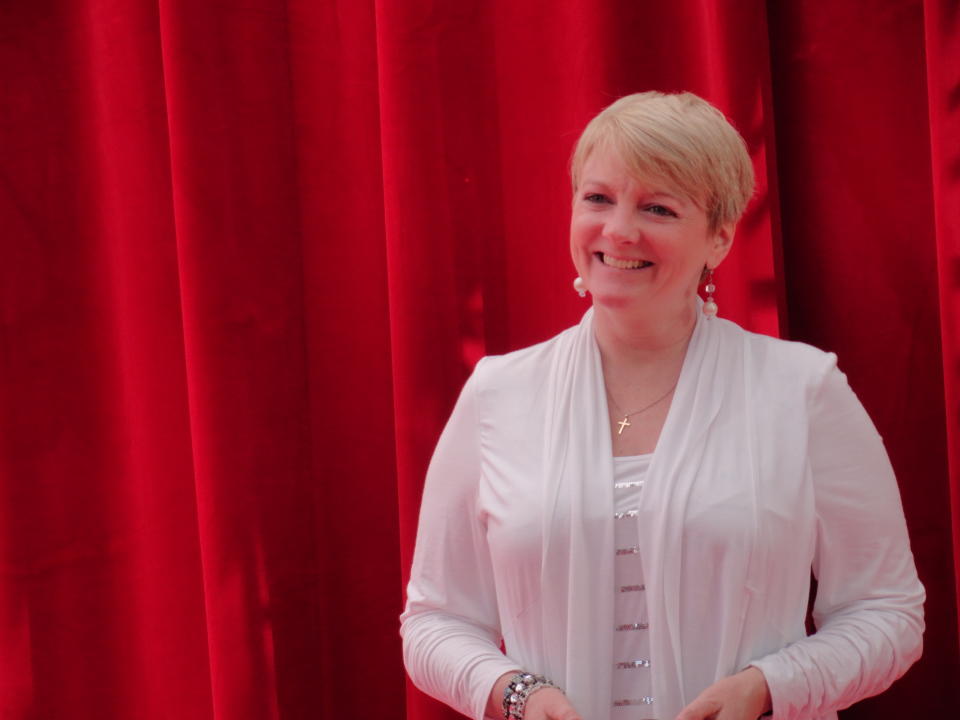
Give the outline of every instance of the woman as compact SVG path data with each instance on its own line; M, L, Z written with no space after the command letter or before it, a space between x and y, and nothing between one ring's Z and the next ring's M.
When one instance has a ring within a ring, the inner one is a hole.
M836 718L836 710L885 689L921 655L923 590L914 567L896 482L879 436L837 366L834 354L748 332L716 315L714 272L730 250L736 225L753 190L753 174L743 141L718 110L692 94L667 95L651 92L623 97L593 119L577 143L572 164L571 250L580 293L590 292L593 304L579 325L538 346L481 361L466 385L435 451L427 477L406 610L401 618L406 667L417 686L471 717L697 720L752 720L765 712L783 720ZM813 636L804 631L811 571L818 578ZM706 280L707 303L699 300L697 286Z

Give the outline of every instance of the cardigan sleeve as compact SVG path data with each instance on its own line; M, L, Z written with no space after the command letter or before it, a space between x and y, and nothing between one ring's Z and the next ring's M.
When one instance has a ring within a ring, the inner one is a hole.
M519 666L500 651L501 636L492 565L482 520L477 505L480 471L480 445L477 400L478 367L466 384L435 449L426 477L410 580L407 587L407 603L401 618L404 661L411 680L421 690L468 716L481 720L494 682L504 673L517 670Z
M896 480L880 436L830 354L828 367L810 397L809 460L814 487L817 535L813 569L818 585L813 614L817 632L753 663L765 674L771 694L775 720L820 717L884 690L920 657L922 647L924 591L916 572Z

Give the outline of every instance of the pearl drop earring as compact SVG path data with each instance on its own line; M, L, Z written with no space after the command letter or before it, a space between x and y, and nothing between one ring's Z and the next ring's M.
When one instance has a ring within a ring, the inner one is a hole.
M586 297L586 286L584 281L581 276L577 276L573 282L573 286L575 290L581 298Z
M707 298L702 308L702 312L706 315L708 319L716 316L718 311L718 307L713 297L716 287L713 281L713 269L707 268L707 273L706 282L704 289L707 294Z

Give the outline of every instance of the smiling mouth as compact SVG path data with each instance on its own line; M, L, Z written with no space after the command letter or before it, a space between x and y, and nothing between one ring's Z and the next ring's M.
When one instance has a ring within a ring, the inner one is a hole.
M627 270L634 269L643 269L652 266L654 263L644 260L626 260L613 257L601 252L597 252L593 254L604 264L610 267Z

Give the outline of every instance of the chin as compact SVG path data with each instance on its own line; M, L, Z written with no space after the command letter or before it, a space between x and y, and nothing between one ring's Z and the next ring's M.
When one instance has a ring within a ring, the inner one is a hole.
M607 291L601 291L596 293L591 292L593 304L601 307L612 309L628 309L636 306L641 302L639 298L630 294Z

